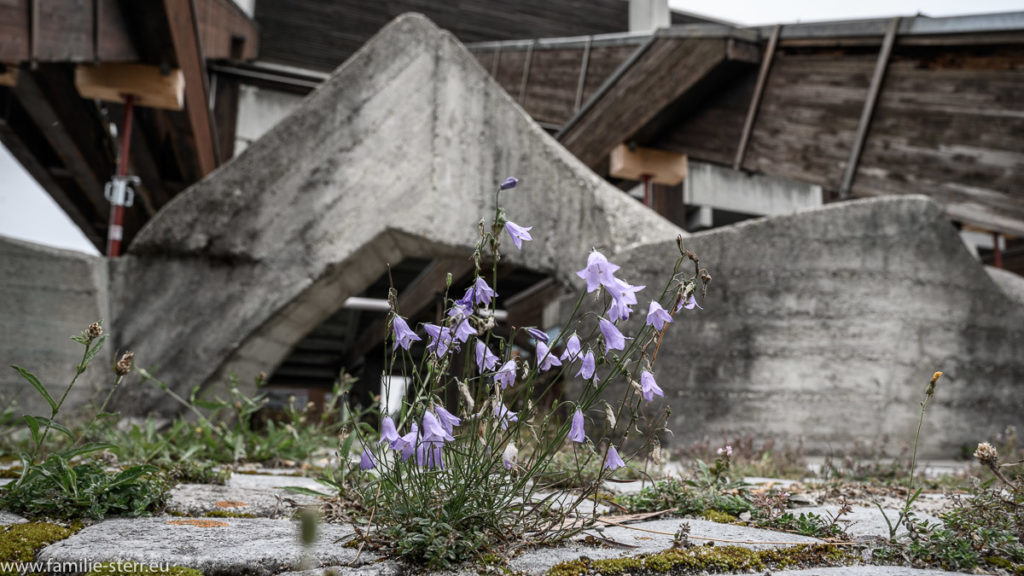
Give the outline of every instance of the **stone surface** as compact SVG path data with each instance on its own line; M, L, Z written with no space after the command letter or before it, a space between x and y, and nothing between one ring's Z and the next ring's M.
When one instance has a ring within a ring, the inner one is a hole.
M107 302L107 268L105 259L77 252L47 247L0 236L0 319L4 327L0 337L0 411L13 403L17 414L49 415L50 409L45 401L10 365L15 364L25 368L36 375L55 399L60 397L82 358L83 347L68 338L82 332L92 321L105 320L109 328L110 318ZM82 375L66 401L69 407L85 404L100 387L109 386L112 380L110 368L112 346L106 346L95 359L90 369Z
M986 266L985 270L1000 289L1002 289L1007 296L1016 302L1021 306L1024 306L1024 277L1014 273L1002 269Z
M0 526L23 523L27 522L27 520L17 515L4 511L0 510Z
M168 563L200 569L206 576L243 575L268 576L299 567L304 553L299 541L298 523L287 520L257 519L202 519L216 525L205 527L184 524L191 519L161 517L108 520L86 528L67 539L49 546L39 553L38 561L79 562L133 561L143 563ZM347 565L355 562L357 551L337 542L354 534L351 528L337 525L321 525L318 540L312 551L314 566ZM362 552L359 563L373 563L377 558L372 553Z
M301 487L329 494L329 489L311 478L266 475L234 474L225 485L197 484L179 484L171 491L167 509L171 512L200 517L209 512L218 511L242 514L251 514L257 517L278 518L289 517L296 511L292 503L299 506L316 504L318 499L312 496L290 493L284 487Z
M794 446L801 441L808 452L841 454L857 445L878 445L886 439L894 455L913 442L923 395L933 371L944 371L922 429L919 457L949 458L1012 425L1024 428L1024 399L1019 384L1024 378L1024 308L1005 294L965 248L939 206L925 198L910 196L856 201L793 215L767 218L697 234L685 240L685 247L697 253L714 278L702 310L681 311L663 341L654 371L671 407L671 442L684 445L704 439L748 436ZM674 240L624 251L611 259L623 267L618 276L632 283L661 287L678 253ZM621 397L621 385L612 385L607 398ZM645 309L651 293L640 297L640 308Z
M534 241L507 256L512 262L568 280L594 246L610 251L686 234L595 175L533 122L462 45L419 15L406 15L394 20L330 77L293 112L236 158L179 195L149 223L112 269L118 345L135 350L138 364L161 367L155 375L182 392L217 379L219 374L236 374L246 383L261 370L270 373L300 338L386 272L385 266L411 257L468 256L476 244L476 222L494 214L496 186L509 175L521 177L520 187L504 194L501 202L511 220L533 228ZM158 390L133 388L120 406L137 411L175 407Z
M691 540L697 544L712 542L721 545L736 545L754 549L774 548L802 544L813 544L821 541L813 538L702 520L675 518L634 523L627 526L606 526L599 530L589 530L585 534L562 546L527 551L511 560L509 566L514 570L522 570L532 574L540 574L555 564L585 556L594 559L616 558L658 552L672 547L674 533L685 523L689 524ZM625 546L607 545L589 545L583 541L587 534L597 535Z

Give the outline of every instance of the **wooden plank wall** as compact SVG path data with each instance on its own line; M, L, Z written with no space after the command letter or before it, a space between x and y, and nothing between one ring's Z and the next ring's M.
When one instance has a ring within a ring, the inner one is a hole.
M250 60L257 58L259 46L259 30L232 0L196 0L195 5L203 54L206 59L219 59ZM232 36L242 39L238 46L233 43Z
M417 12L424 14L440 27L451 31L463 42L560 37L628 31L628 3L622 0L509 0L498 5L491 0L460 0L456 2L439 2L432 0L382 0L371 2L360 0L258 0L255 15L261 29L261 59L274 62L325 71L333 70L387 23L402 13Z
M138 57L125 24L122 12L117 0L36 0L40 16L38 26L39 36L36 40L35 54L32 54L32 0L7 0L0 3L0 62L14 63L27 61L34 57L39 61L60 61L83 62L96 60L113 61L137 61Z

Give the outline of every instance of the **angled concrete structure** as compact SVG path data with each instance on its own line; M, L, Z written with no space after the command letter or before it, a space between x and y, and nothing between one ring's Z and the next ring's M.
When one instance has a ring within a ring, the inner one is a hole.
M888 449L895 454L913 441L923 395L933 371L944 371L922 430L920 456L951 458L1002 431L1007 425L1024 426L1024 311L1020 299L1020 277L1003 272L997 281L971 256L937 204L920 195L856 201L792 215L755 220L692 235L684 241L714 276L702 311L681 311L661 346L655 373L672 409L670 443L681 446L707 437L722 441L742 435L794 445L800 441L810 452L846 454L857 443L877 443L888 437ZM622 251L613 260L623 266L619 275L632 283L660 286L678 251L673 240Z
M533 229L535 241L526 250L509 255L517 264L567 280L593 247L611 250L672 238L683 232L597 177L535 124L462 45L419 15L398 17L340 68L288 118L231 162L174 199L145 228L114 268L113 305L119 344L136 352L138 361L180 391L236 373L243 382L264 370L270 372L303 336L340 307L347 297L357 295L402 258L444 255L469 256L476 242L476 223L493 215L495 186L510 174L521 177L521 185L501 198L510 219ZM135 409L172 408L159 394L150 397L138 389L124 402Z

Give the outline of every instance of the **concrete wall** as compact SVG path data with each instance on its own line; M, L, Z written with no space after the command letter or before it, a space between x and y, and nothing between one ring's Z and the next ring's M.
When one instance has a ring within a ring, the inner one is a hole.
M68 338L82 332L91 322L110 319L107 304L107 270L106 259L77 252L55 249L0 236L0 338L0 409L16 402L16 413L49 416L49 407L36 391L9 366L15 363L36 374L54 398L59 399L82 357L83 347ZM67 401L65 415L73 419L100 388L112 383L112 348L106 347L96 359L91 367L79 380Z
M879 441L887 435L893 450L912 442L921 400L933 370L945 371L922 431L922 455L930 457L956 457L962 447L990 438L1008 425L1024 426L1024 308L1004 292L967 250L939 206L922 197L899 197L840 204L794 215L755 220L690 236L684 245L698 254L714 278L702 311L681 312L662 345L655 372L672 409L670 443L678 446L709 436L749 435L794 444L801 440L810 451L846 453L857 441ZM662 287L678 252L674 241L624 251L612 259L623 266L619 276L633 283ZM644 311L651 293L640 300Z

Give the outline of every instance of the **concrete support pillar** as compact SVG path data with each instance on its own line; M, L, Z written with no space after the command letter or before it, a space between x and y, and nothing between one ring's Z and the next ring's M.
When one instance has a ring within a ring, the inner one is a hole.
M629 32L644 32L670 26L671 21L668 0L630 0L629 15Z

